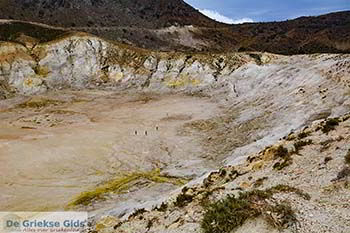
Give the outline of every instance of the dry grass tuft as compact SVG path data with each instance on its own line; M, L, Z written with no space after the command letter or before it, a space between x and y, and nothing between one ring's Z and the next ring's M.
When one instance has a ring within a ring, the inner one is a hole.
M89 205L92 201L99 200L104 200L106 195L112 192L117 193L121 193L124 191L129 189L129 185L133 182L141 179L145 179L152 182L159 183L170 183L176 185L183 185L189 181L183 178L173 177L162 175L160 169L156 169L149 172L137 172L126 175L107 182L104 184L95 188L94 190L81 193L75 200L69 203L68 207L72 207L82 205Z

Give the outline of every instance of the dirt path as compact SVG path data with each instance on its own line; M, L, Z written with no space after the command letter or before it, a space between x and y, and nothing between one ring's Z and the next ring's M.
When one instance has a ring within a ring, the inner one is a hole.
M124 96L103 92L79 92L52 93L45 96L13 100L9 105L11 109L6 108L0 109L0 209L5 211L14 210L28 211L39 210L55 210L64 209L71 200L82 192L93 189L99 184L116 176L135 171L148 171L158 168L164 169L172 175L188 177L198 176L207 171L215 165L198 157L202 152L199 138L178 134L178 130L184 123L194 120L208 118L217 113L218 108L207 99L183 96L166 96L162 97L138 96ZM169 191L175 189L172 185L164 184L163 188L157 190Z

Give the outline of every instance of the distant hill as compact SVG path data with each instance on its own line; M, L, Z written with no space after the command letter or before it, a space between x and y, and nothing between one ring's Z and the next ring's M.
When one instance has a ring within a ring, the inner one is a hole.
M181 0L0 0L0 17L4 19L13 19L38 22L55 26L70 27L106 27L121 26L149 28L160 28L173 25L184 25L193 24L197 26L214 26L219 24L203 15L193 8Z
M303 17L281 22L257 23L249 23L238 25L229 25L217 22L205 16L181 0L73 0L69 1L63 0L0 0L0 17L6 19L21 20L21 22L0 23L0 40L7 40L18 41L17 38L23 34L33 37L41 41L47 41L69 31L84 31L111 40L117 41L139 47L156 50L167 51L225 52L230 51L263 51L282 54L324 53L350 53L350 11L339 12L313 17ZM57 28L48 28L26 24L25 22L36 22L48 24Z
M291 20L281 22L259 23L252 23L240 25L235 25L221 29L203 29L202 33L203 37L216 41L218 51L230 48L237 51L265 51L274 53L287 54L316 53L350 53L350 11L345 11L313 17L303 17Z

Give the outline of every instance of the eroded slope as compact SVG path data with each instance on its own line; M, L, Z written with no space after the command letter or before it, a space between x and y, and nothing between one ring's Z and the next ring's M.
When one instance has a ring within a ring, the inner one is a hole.
M348 114L338 118L316 122L300 131L288 135L286 139L257 153L249 155L245 162L240 165L223 167L219 170L212 173L199 184L188 185L161 205L150 210L137 211L127 219L123 221L111 216L102 218L97 224L97 232L180 232L257 232L261 233L278 232L346 232L350 230L348 205L350 196L349 188L350 170L349 160L350 156L349 139L350 116Z

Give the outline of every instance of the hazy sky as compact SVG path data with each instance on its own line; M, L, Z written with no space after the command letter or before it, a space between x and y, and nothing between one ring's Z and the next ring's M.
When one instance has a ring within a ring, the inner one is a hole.
M318 15L335 11L350 10L350 0L185 0L187 3L200 10L205 14L220 21L223 21L229 23L238 23L248 21L277 21L295 18L301 16Z

